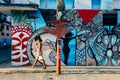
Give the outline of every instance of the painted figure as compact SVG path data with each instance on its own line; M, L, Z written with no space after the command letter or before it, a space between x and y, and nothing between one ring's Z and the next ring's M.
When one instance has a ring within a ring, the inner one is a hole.
M62 38L64 45L63 47L64 59L65 57L64 62L67 66L68 64L68 59L70 51L69 44L70 41L74 38L76 38L71 36L74 35L70 32L71 33L66 34L64 39L62 36Z
M42 40L40 36L36 36L35 38L36 46L37 55L35 61L32 66L32 69L34 67L38 60L39 59L42 61L43 69L46 69L46 66L45 61L42 55L43 54L42 51L42 43L41 45Z

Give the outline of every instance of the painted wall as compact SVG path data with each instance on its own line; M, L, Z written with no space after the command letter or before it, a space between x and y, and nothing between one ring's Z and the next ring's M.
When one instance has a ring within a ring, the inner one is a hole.
M75 66L81 66L85 65L86 67L87 65L104 66L102 65L109 66L118 65L119 67L120 52L119 54L120 48L119 29L119 25L118 21L119 17L119 11L101 10L103 11L97 10L78 9L76 10L64 10L65 14L62 19L62 20L66 20L71 22L64 28L72 28L73 30L68 34L62 37L61 50L61 59L62 65ZM50 9L41 9L36 12L30 13L32 12L26 11L18 12L18 14L14 15L15 12L17 12L17 11L13 11L13 19L14 23L12 27L12 65L20 65L33 64L34 61L36 56L35 42L34 40L35 36L40 35L43 41L42 43L43 47L42 46L43 56L47 65L55 65L56 63L56 38L55 36L48 33L44 32L43 28L48 27L53 27L53 25L47 22L57 19L56 18L56 10ZM33 16L38 18L35 25L34 22L29 21L30 16ZM41 65L40 59L37 64L37 65ZM23 17L17 17L17 15L21 15Z
M66 5L66 9L62 18L62 20L70 21L71 22L67 25L63 27L68 28L72 28L72 31L66 35L62 37L61 48L61 59L62 65L75 66L89 66L87 65L93 66L91 65L98 66L104 66L102 65L109 66L119 66L120 64L119 59L120 61L120 45L119 47L120 41L119 37L120 11L118 10L111 10L111 4L112 6L111 0L109 1L104 0L99 0L99 2L92 2L95 0L86 0L85 7L83 4L85 3L80 3L83 5L82 7L77 4L81 0L75 0L75 3L73 0L67 1L69 0L65 0ZM56 20L56 5L49 5L49 3L54 4L56 3L56 0L51 0L53 1L47 0L40 0L41 6L40 4L40 9L37 11L19 11L13 10L11 11L12 21L12 51L11 55L12 61L12 65L17 66L32 64L33 64L34 60L37 55L35 46L36 46L34 38L39 35L42 39L42 48L43 56L45 60L47 65L56 65L56 47L57 41L55 36L45 32L44 31L43 29L47 27L52 28L54 27L54 25L49 23L49 21ZM40 59L37 64L38 65L42 65L40 61ZM110 3L109 7L105 4ZM67 5L68 2L69 6ZM99 10L102 9L104 10Z

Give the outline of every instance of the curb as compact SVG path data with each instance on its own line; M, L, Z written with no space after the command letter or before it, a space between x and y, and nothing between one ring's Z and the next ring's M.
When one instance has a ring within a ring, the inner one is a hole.
M120 74L120 67L116 67L106 66L61 66L61 73L74 74L89 74L87 73L92 74ZM54 66L47 66L47 69L42 69L41 65L40 67L31 68L31 66L24 66L22 67L16 67L4 68L0 68L0 73L8 74L21 73L56 73L56 67Z

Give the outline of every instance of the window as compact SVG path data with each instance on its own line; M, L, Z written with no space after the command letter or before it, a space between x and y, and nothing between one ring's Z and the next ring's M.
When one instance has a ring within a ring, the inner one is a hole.
M2 36L4 36L4 33L1 33Z
M103 26L108 25L116 25L117 23L117 14L109 14L105 13L107 14L103 14Z
M9 33L6 33L6 36L9 36Z
M9 30L9 26L6 26L6 30Z
M2 24L0 24L0 30L1 32L4 28L4 25Z

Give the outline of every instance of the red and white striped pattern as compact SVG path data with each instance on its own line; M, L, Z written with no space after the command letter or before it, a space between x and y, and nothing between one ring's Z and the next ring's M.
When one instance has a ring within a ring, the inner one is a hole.
M32 32L28 25L22 23L18 23L20 24L14 25L12 27L12 65L17 66L25 65L29 64L29 60L28 60L26 48L27 44L27 42L32 33Z

